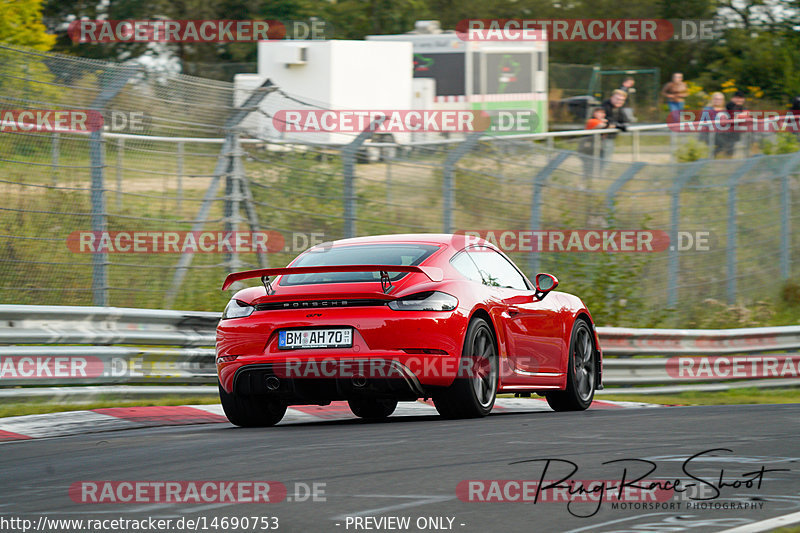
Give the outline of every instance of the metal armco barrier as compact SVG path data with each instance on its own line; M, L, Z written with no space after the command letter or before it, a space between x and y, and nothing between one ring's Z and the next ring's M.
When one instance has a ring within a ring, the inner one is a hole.
M608 356L662 355L666 356L677 355L717 355L789 350L800 349L800 326L784 326L782 327L770 327L717 330L649 329L642 329L607 327L598 328L603 353Z
M221 315L217 313L98 307L0 305L0 398L6 399L27 397L113 395L117 390L127 396L165 394L216 394L216 383L214 357L215 327ZM740 354L728 359L732 362L761 352L786 352L800 349L800 326L718 330L678 330L599 327L598 332L604 355L604 393L625 394L671 393L693 390L721 390L743 387L783 387L800 385L798 376L763 379L759 377L733 379L678 379L668 372L667 358L677 356L714 356ZM799 368L800 356L783 354Z

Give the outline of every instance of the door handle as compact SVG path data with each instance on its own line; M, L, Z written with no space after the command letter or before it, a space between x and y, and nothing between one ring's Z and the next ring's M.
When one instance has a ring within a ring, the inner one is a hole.
M519 308L515 306L509 306L507 309L507 314L511 317L518 315L520 312Z

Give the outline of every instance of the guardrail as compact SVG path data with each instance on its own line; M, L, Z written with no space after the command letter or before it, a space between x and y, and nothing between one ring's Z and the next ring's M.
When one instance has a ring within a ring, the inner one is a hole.
M142 397L163 394L216 395L216 387L204 385L216 383L214 356L215 327L220 315L216 313L98 307L0 305L0 398L52 397L59 398L105 395ZM767 352L786 352L800 349L800 326L711 330L643 329L599 327L598 332L604 355L604 393L625 394L675 393L691 390L723 390L742 387L783 387L800 385L797 375L792 378L679 379L669 372L668 356L742 356L726 358L726 366L747 362L752 354ZM800 371L800 355L781 355Z

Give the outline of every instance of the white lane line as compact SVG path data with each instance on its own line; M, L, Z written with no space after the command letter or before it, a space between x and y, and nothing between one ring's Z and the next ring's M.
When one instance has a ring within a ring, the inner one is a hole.
M324 419L292 408L288 408L284 417L278 425L307 422L317 422ZM195 408L206 412L224 417L225 414L221 404L208 404L204 405L189 405L188 407Z
M68 412L12 417L0 419L0 430L8 431L36 438L100 432L104 431L120 429L141 428L141 424L104 414L87 411Z
M354 497L383 498L390 498L413 499L413 501L376 508L338 515L331 518L331 520L338 521L344 520L348 517L371 515L377 515L392 511L436 503L442 503L446 501L454 500L456 496L424 495L357 495Z
M744 525L722 531L718 533L755 533L767 531L780 527L794 524L800 522L800 512L796 512Z
M184 407L189 407L224 417L225 415L221 404L202 404L198 405L188 405Z
M324 420L335 420L313 415L290 407L288 408L284 417L278 425L292 424L310 422L318 422Z

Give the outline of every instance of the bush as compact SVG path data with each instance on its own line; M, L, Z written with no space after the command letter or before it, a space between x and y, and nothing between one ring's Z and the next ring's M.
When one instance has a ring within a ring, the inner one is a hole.
M687 143L680 147L676 152L676 160L683 163L697 161L708 157L708 146L694 139L690 139Z

